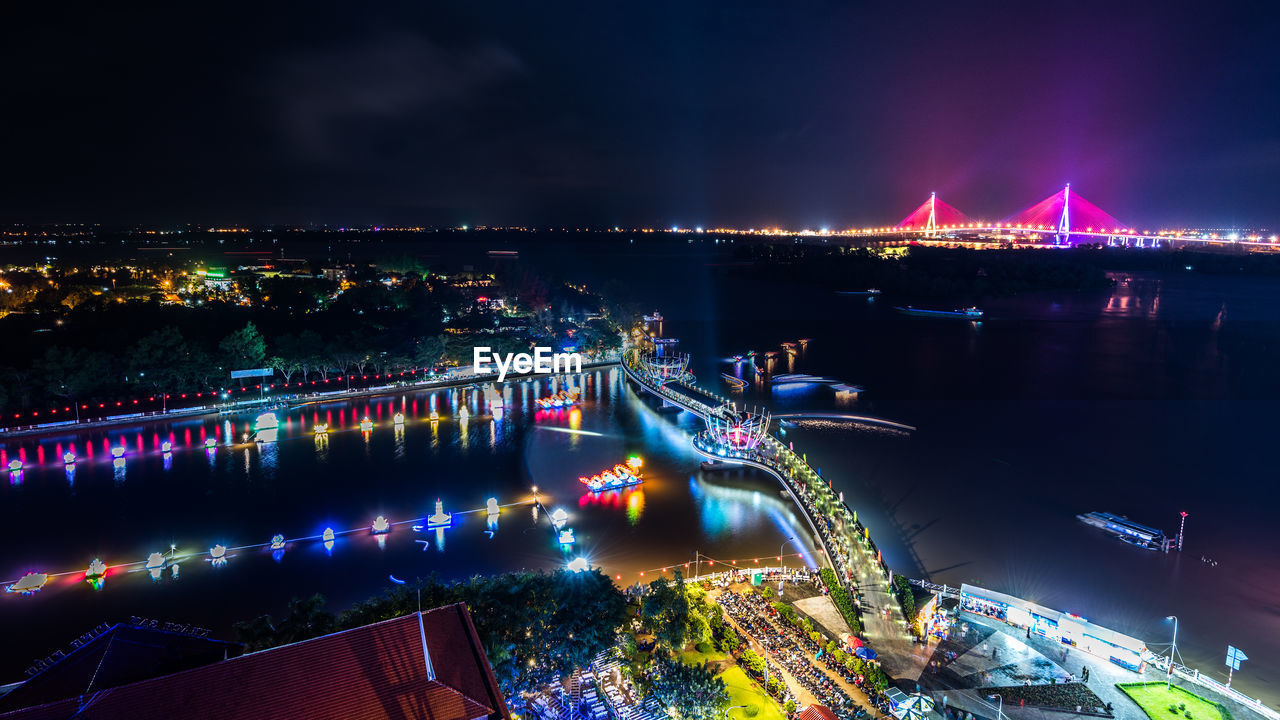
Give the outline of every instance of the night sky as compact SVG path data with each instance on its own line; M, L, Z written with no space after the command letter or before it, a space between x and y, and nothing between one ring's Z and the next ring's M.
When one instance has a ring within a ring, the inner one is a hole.
M1132 226L1280 226L1280 6L1259 3L905 2L559 2L552 0L425 2L95 4L79 8L59 3L10 3L0 14L1 161L0 222L200 223L469 224L848 227L895 223L934 191L970 215L998 220L1071 183L1073 190Z

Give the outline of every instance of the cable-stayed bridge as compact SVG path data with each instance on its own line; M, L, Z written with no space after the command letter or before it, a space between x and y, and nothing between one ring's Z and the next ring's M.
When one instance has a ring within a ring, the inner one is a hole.
M1158 247L1187 243L1280 247L1277 236L1223 234L1165 230L1156 231L1142 230L1127 225L1080 195L1067 184L1063 189L1016 213L997 221L976 219L939 199L934 193L896 225L877 228L853 229L839 234L900 240L935 241L958 241L983 238L1058 245L1093 244L1101 243L1114 246Z

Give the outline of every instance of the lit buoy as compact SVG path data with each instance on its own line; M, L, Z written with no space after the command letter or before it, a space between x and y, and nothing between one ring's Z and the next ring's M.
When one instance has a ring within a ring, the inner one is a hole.
M442 528L451 525L451 514L443 512L443 506L442 502L438 497L435 507L435 513L431 516L427 518L429 528Z
M67 451L63 456L63 460L65 465L73 465L76 461L76 455L72 451Z
M210 438L205 441L204 446L207 449L215 449L217 442L215 438Z
M162 453L170 453L172 450L172 443L169 441L164 441L161 446Z
M145 569L150 570L159 570L164 568L166 564L165 556L162 553L154 552L149 555L145 564Z
M394 424L399 425L404 424L405 420L403 413L398 412L394 415L393 420Z
M381 534L389 532L390 528L390 523L385 517L380 515L376 518L371 527L372 532L375 534Z
M568 563L568 570L575 572L581 572L586 571L589 567L586 559L580 556L574 559Z
M22 461L18 459L14 459L8 463L8 467L11 472L18 472L23 469L23 465Z
M333 542L334 540L335 534L332 528L326 528L322 534L322 540L325 542Z
M491 515L495 515L499 513L499 507L498 502L496 498L491 497L487 501L486 510L487 508L487 514Z
M111 454L113 458L119 459L124 457L126 449L123 445L119 446L115 446L111 448Z
M227 548L221 544L215 544L210 550L210 556L211 562L215 565L221 565L225 564L227 559L226 556Z
M329 429L327 423L322 423L320 424L316 424L313 428L313 433L316 435L322 435L327 434Z
M363 432L368 432L372 430L373 424L371 420L366 416L360 423L360 430Z

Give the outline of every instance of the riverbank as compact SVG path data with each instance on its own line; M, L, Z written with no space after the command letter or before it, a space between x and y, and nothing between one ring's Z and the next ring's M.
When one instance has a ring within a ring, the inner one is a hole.
M4 440L14 438L35 438L85 430L143 424L172 419L191 419L214 416L235 415L278 408L290 409L323 402L338 401L366 397L378 397L405 391L417 392L462 387L477 383L496 382L490 375L457 375L440 380L398 383L376 387L318 393L276 396L261 401L232 403L181 409L171 411L135 413L82 422L71 421L52 423L18 429L0 431L0 448L5 446ZM551 374L511 374L502 382L517 382L540 377L556 377L574 374L566 372ZM581 372L618 365L618 357L582 364Z

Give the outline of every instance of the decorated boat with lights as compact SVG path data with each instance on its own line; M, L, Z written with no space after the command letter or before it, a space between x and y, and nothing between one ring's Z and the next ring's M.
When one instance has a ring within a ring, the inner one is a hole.
M593 492L601 492L621 489L640 484L642 479L637 471L625 465L619 464L610 470L606 470L596 475L582 477L578 479Z
M547 397L534 400L541 409L552 409L572 406L579 402L580 395L580 391L574 387L568 390L562 390Z

